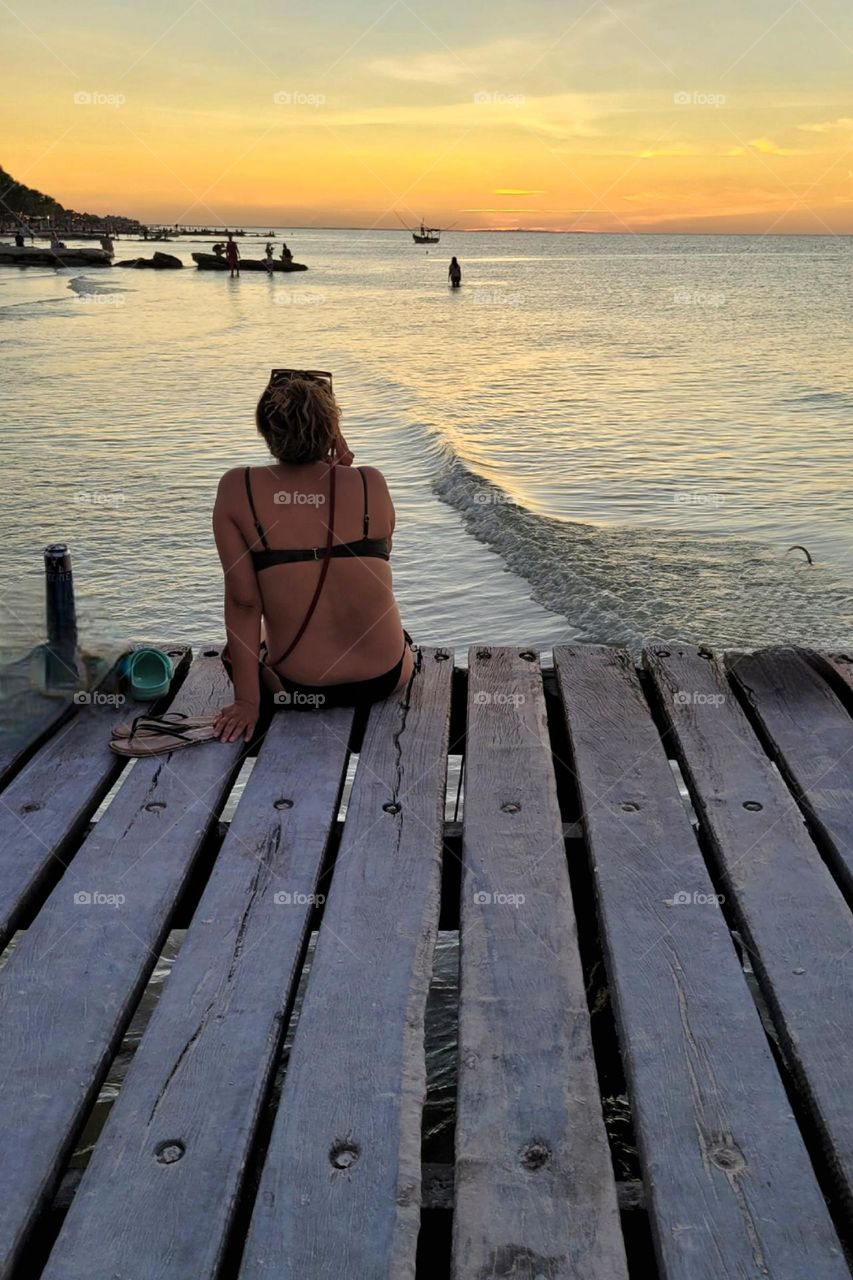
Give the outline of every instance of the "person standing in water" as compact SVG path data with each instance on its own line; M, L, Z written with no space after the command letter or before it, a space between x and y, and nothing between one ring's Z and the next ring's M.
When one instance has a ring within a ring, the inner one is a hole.
M448 276L451 286L455 288L461 286L461 268L456 257L457 256L453 256L449 267Z
M230 232L226 244L226 261L230 269L230 278L239 277L240 272L239 269L239 249Z

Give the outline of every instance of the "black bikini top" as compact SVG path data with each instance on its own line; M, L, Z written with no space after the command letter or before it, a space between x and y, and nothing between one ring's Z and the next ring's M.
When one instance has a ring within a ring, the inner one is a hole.
M390 537L369 538L368 486L364 472L357 468L361 477L364 495L363 537L355 541L313 548L285 549L274 549L269 546L264 529L258 518L252 493L250 467L245 469L246 490L254 524L261 543L261 549L251 551L252 564L257 572L276 565L334 558L353 557L390 559ZM329 518L330 540L333 536L334 518L335 470L334 465L330 470L330 513Z

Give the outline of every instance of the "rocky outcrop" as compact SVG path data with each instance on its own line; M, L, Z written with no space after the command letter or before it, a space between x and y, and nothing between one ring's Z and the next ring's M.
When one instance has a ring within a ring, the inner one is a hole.
M156 251L151 258L140 257L119 262L114 265L121 267L140 269L178 269L183 267L182 261L176 256Z

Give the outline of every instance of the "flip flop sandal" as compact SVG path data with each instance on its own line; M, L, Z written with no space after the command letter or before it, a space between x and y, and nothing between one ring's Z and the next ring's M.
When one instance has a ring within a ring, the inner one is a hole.
M174 752L180 749L205 742L215 740L214 725L210 724L192 728L169 726L162 732L144 731L128 738L113 738L109 745L111 750L117 754L129 757L143 757Z
M199 728L214 724L218 717L214 715L194 717L179 713L166 713L162 716L140 715L130 722L122 722L114 726L111 731L112 737L118 739L127 739L138 733L163 732L175 727L188 728Z

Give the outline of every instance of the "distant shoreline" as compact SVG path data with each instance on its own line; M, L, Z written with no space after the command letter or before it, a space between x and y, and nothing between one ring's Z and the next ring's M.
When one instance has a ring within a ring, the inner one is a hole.
M853 232L795 232L725 231L671 231L667 230L619 231L559 229L497 228L476 227L470 228L455 227L441 232L442 236L461 234L506 234L629 237L647 236L680 237L718 237L769 239L853 239ZM283 231L290 233L305 231L349 232L363 234L378 233L405 237L408 233L404 229L375 227L341 226L301 226L297 224L267 224L263 227L246 223L241 228L247 232L258 232L262 235L264 230ZM224 230L212 229L210 234L224 234ZM167 228L169 224L157 223L148 225Z

